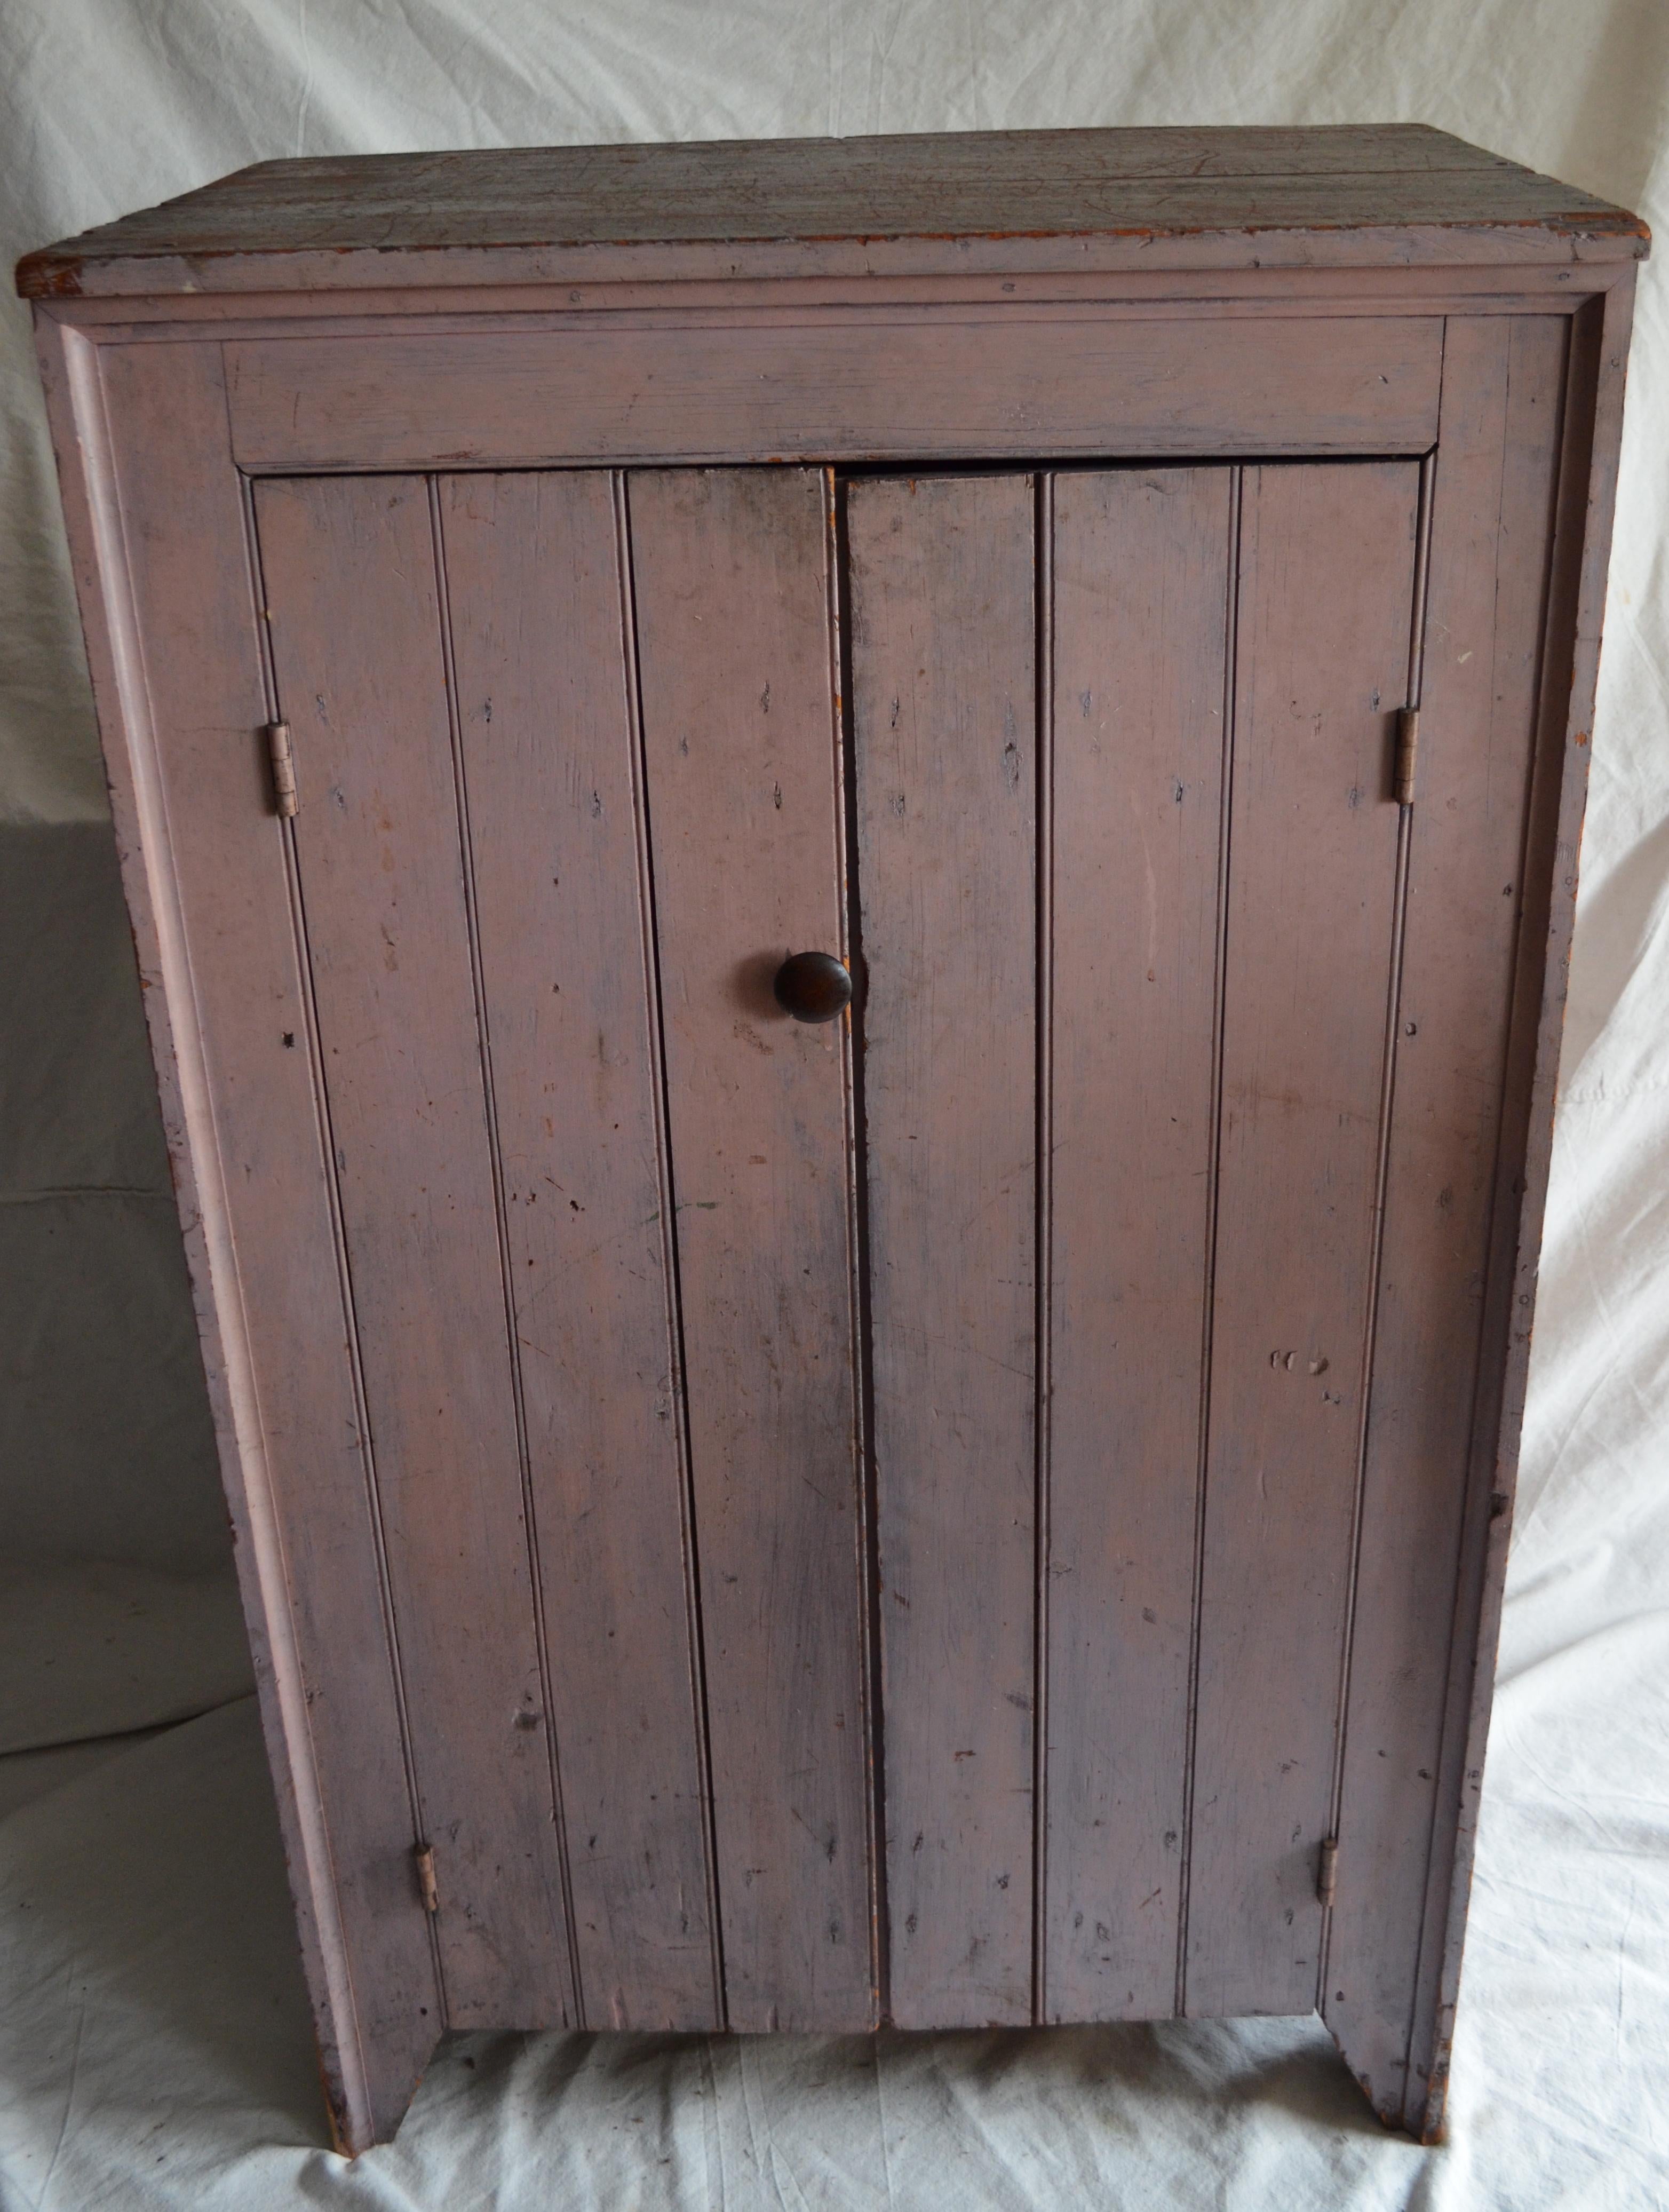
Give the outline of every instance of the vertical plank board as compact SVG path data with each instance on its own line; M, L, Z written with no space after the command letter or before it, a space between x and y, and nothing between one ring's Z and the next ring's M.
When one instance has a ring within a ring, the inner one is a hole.
M1176 2001L1216 1101L1216 1027L1233 471L1221 467L1060 476L1054 490L1053 1098L1047 2008L1053 2020L1166 2016Z
M1398 1047L1339 1827L1339 1870L1322 2011L1382 2116L1401 2124L1448 1669L1448 1630L1470 1451L1510 1006L1567 331L1563 318L1455 319L1449 326L1434 510L1418 778L1412 821Z
M1315 1892L1319 1845L1328 1831L1359 1449L1391 964L1399 811L1390 787L1393 719L1407 684L1418 465L1378 462L1262 468L1245 473L1239 587L1217 1219L1185 2005L1190 2014L1304 2012L1316 2003L1321 1915Z
M282 826L273 815L258 732L267 715L240 483L227 450L221 349L211 345L109 349L101 367L114 462L103 450L97 386L78 395L79 439L102 549L120 711L100 699L124 862L142 957L156 944L149 1007L243 1586L334 2125L350 2149L392 2135L443 2023L434 1953L411 1864L414 1830L325 1153L307 1045L307 994L296 951ZM126 537L132 609L124 612L118 526Z
M295 840L370 1426L427 1838L435 1853L447 2021L452 2027L557 2024L570 2017L567 1949L527 1547L521 1471L479 1043L428 486L422 478L275 480L258 486L257 507L281 709L291 723L302 800Z
M1036 776L1034 483L1029 477L860 481L847 495L860 892L866 994L864 1018L875 1437L882 1599L892 2012L900 2027L1021 2021L1031 2017L1035 1443Z
M729 2026L739 2029L862 2028L875 2019L868 1829L847 1024L796 1024L774 1003L772 977L789 952L843 947L839 728L833 689L829 486L822 471L651 471L630 479L629 507L707 1685L718 1882Z
M450 477L440 486L443 537L507 1236L584 2023L595 2027L711 2027L719 2025L703 1811L704 1773L686 1577L684 1490L651 989L614 480L604 471Z

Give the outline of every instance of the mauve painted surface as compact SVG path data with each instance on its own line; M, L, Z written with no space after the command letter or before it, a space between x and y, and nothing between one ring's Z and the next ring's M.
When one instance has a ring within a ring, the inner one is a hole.
M1221 448L1259 454L1419 451L1436 435L1442 329L1436 316L1356 317L1320 330L1306 319L1224 319L1208 345L1188 319L1124 320L1041 307L1024 318L967 309L906 317L763 311L743 319L617 328L589 317L566 328L232 342L227 346L233 440L240 464L249 470L420 465L439 448L453 464L533 466L571 460L869 459L903 451L919 459L1101 454L1126 447L1189 454Z
M1247 470L1241 512L1217 1202L1185 1993L1189 2014L1307 2012L1316 2004L1322 1914L1316 1891L1320 1847L1328 1834L1368 1346L1399 815L1388 787L1395 710L1403 704L1412 617L1418 468L1413 462Z
M448 2026L573 2024L574 2007L491 1151L429 492L424 479L358 477L263 483L255 501L280 710L289 720L308 804L296 817L295 841L324 1078L424 1839L433 1850L440 1903L436 1918Z
M866 2028L876 2018L868 1815L847 1021L808 1027L786 1016L772 994L775 969L793 951L843 949L840 744L834 681L831 486L823 471L647 472L631 480L628 496L691 1457L699 1555L727 2024L737 2030Z
M124 742L112 757L119 815L133 806L143 836L124 850L127 896L158 952L173 1036L163 1065L184 1105L172 1132L197 1295L222 1318L205 1346L293 1883L303 1902L302 1932L334 2128L349 2142L392 2132L443 2026L441 1984L411 1868L417 1817L408 1786L398 1693L385 1613L377 1511L355 1376L353 1334L319 1094L310 985L298 945L285 836L270 807L258 731L269 714L240 484L226 461L223 382L218 347L120 351L104 365L102 395L115 463L94 495L143 550L131 575L133 635L112 625ZM97 417L83 434L96 453Z
M1035 1389L1036 744L1034 480L1006 475L865 481L848 492L859 864L866 990L864 1024L871 1288L893 2018L904 2027L1015 2022L1032 2017Z
M605 471L445 477L440 503L511 1291L543 1600L542 1615L571 1892L579 2019L590 2027L713 2027L721 2017L711 1912L677 1336L660 1110L658 1039L623 561L622 486Z
M1202 467L1060 476L1053 489L1053 744L1051 1312L1045 2017L1053 2020L1164 2016L1176 2008L1187 1829L1188 1739L1215 1191L1217 1065L1231 580L1238 472Z
M1421 2133L1440 2125L1544 1195L1638 225L1548 198L1436 134L1394 132L1283 138L1293 188L1237 171L1241 211L1321 196L1333 219L1253 238L1210 296L1187 271L1226 246L1165 222L1222 198L1228 140L1197 133L1198 186L1168 173L1176 133L1126 145L1152 228L1142 239L926 236L907 208L875 251L822 234L731 248L636 214L612 244L470 246L484 201L446 157L425 169L435 204L385 264L261 232L275 170L213 203L235 231L202 265L244 299L229 345L149 342L215 304L179 290L164 228L90 246L40 321L42 356L208 1364L334 2126L353 2148L391 2134L441 2021L818 2027L1166 2012L1198 2010L1323 2008L1378 2109ZM1422 763L1411 813L1387 798L1391 720L1408 687L1419 455L1435 445ZM790 1024L768 992L786 952L847 948L846 842L858 836L852 1024ZM292 723L302 811L287 829L268 811L259 729L276 710ZM974 207L1003 138L942 147L938 214ZM736 465L881 459L848 490L852 575L843 575L828 470ZM884 803L908 702L926 735L901 816ZM1530 314L1503 288L1551 254L1572 274ZM379 332L365 301L398 276L419 319ZM252 571L238 458L278 476L254 487L264 574ZM470 473L492 459L591 464L561 477ZM1121 1269L1148 1288L1134 1338L1112 1310ZM1340 1850L1331 1923L1314 1886L1333 1820ZM1519 228L1475 227L1490 193L1520 193ZM440 1911L426 1915L411 1850L432 1844ZM630 281L575 304L551 272ZM902 472L1008 455L1008 477ZM1007 699L1017 777L984 740ZM262 301L279 250L287 283L346 289ZM610 461L728 464L611 478ZM586 1212L542 1213L549 1171ZM926 1632L888 1612L902 1572ZM1035 478L1054 453L1102 465Z
M1341 1871L1320 2008L1385 2117L1419 2127L1429 2084L1408 2070L1425 1897L1427 1847L1437 1816L1453 1586L1470 1464L1507 1055L1541 633L1551 544L1568 325L1548 318L1450 323L1444 433L1435 477L1421 700L1423 736L1411 833L1381 1275L1339 1821Z

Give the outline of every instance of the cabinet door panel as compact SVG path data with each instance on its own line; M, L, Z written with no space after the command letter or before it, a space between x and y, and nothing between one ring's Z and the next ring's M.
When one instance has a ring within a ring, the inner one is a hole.
M1047 1792L1046 2016L1070 2019L1163 2016L1175 2008L1185 1852L1187 1745L1215 1144L1216 1048L1231 526L1237 471L1210 467L1062 476L1053 485L1053 854L1050 1127Z
M629 480L630 524L711 1747L718 1878L729 2025L737 2029L865 2027L875 2019L864 1664L847 1024L795 1024L774 1000L774 969L791 951L844 949L840 737L834 696L830 483L822 471L785 470L647 472Z
M829 479L786 470L291 481L257 489L277 680L305 786L296 859L418 1791L436 1858L449 2021L818 2028L868 2026L879 2005L857 1342L855 1131L847 1025L792 1023L770 990L787 952L844 947L843 805ZM891 2015L903 2027L1165 2014L1192 2013L1303 2010L1314 2002L1320 1928L1315 1852L1330 1824L1367 1365L1399 867L1390 738L1407 679L1418 467L1366 463L1093 474L862 480L847 492L881 1656Z
M853 485L848 507L860 892L866 987L863 1020L893 2015L901 2027L1021 2021L1032 2016L1035 1401L1036 814L1035 483L1029 477L882 479Z
M1302 2013L1315 2005L1322 1913L1317 1899L1317 1852L1329 1825L1363 1403L1396 890L1399 813L1390 787L1395 712L1407 694L1419 469L1412 462L1266 467L1244 472L1238 599L1219 1165L1186 1989L1191 2014Z
M296 851L368 1419L422 1817L437 1861L440 1941L449 2025L557 2025L574 2014L482 1066L428 492L422 478L339 478L264 483L256 495L280 707L294 726L305 804L295 819Z
M439 490L506 1229L573 1905L581 2021L592 2027L712 2027L719 2021L703 1808L704 1771L686 1562L688 1529L659 1126L659 1077L622 564L616 480L602 472L449 477Z

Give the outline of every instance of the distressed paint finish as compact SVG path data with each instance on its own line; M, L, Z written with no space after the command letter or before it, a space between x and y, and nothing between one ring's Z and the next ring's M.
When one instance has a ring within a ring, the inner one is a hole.
M1593 724L1611 529L1617 485L1623 390L1633 308L1632 287L1587 299L1570 319L1555 521L1539 690L1536 744L1523 862L1523 894L1484 1322L1484 1346L1453 1623L1438 1826L1429 1867L1426 1923L1410 2061L1411 2096L1424 2139L1434 2139L1443 2121L1524 1408L1577 886L1578 856Z
M1362 1415L1399 812L1388 794L1393 726L1407 681L1418 467L1411 462L1246 471L1241 520L1222 1078L1223 1093L1185 2003L1190 2014L1308 2012L1316 2003L1322 1916L1316 1893L1318 1849L1329 1827Z
M1031 2017L1035 1415L1036 715L1033 479L1007 476L866 481L848 490L859 857L865 982L864 1040L874 1406L883 1668L892 2017L902 2027L1017 2021Z
M858 276L954 267L1011 271L1073 263L1099 270L1160 261L1211 269L1395 261L1559 261L1638 256L1645 236L1638 217L1425 125L1384 124L1318 129L1191 127L797 138L746 143L496 149L267 162L27 258L19 285L33 296L167 292L184 283L231 292L283 283L294 289L517 280L565 286L634 276Z
M1214 1170L1217 1005L1234 471L1201 467L1061 476L1054 485L1051 1364L1046 2016L1063 2020L1163 2016L1174 2009L1184 1863L1187 1759Z
M306 693L264 696L258 586L250 575L238 454L264 467L877 460L1120 463L1425 451L1435 439L1433 605L1484 642L1446 648L1434 623L1395 1082L1351 1664L1338 1647L1356 1470L1340 1472L1314 1405L1295 1422L1237 1360L1326 1277L1328 1320L1359 1318L1368 1079L1383 1046L1344 977L1393 966L1382 830L1328 811L1330 785L1282 795L1298 744L1247 675L1286 600L1291 705L1319 673L1380 650L1375 619L1344 604L1397 530L1328 503L1270 536L1300 471L1253 471L1222 1031L1227 1121L1199 1627L1188 2008L1307 2006L1314 1994L1314 1856L1331 1805L1314 1777L1341 1757L1338 1891L1321 1994L1380 2110L1429 2135L1441 2124L1532 1308L1639 222L1431 131L1001 135L265 166L30 263L38 339L333 2126L349 2148L391 2134L441 2017L706 2017L722 1932L735 2024L863 2024L876 2007L845 1046L768 1003L770 960L840 945L828 532L822 487L743 495L704 537L672 515L672 559L638 567L638 611L665 618L661 704L693 676L713 774L651 767L592 848L620 1022L619 1090L673 1109L631 1176L733 1158L762 1112L777 1206L692 1191L746 1231L730 1247L681 1216L692 1443L608 1445L622 1492L674 1516L565 1532L561 1431L582 1417L543 1371L512 1248L586 1298L590 1248L561 1266L518 1220L489 1104L550 1030L519 1005L553 912L529 898L518 940L513 885L560 749L530 732L508 765L448 712L434 544L416 512L472 488L411 487L398 592L367 538L309 617L351 647L398 813L398 885L379 884L379 836L322 815ZM1097 988L1068 876L1043 873L1005 908L1051 924L1056 963L1035 970L1053 1052L1017 1073L1012 1103L1071 1140L1038 1255L1041 1523L1057 1566L1179 1503L1169 1483L1120 1492L1097 1522L1084 1410L1108 1382L1072 1346L1102 1286L1068 1218L1104 1202L1075 1181L1077 1098L1064 980ZM1058 1937L1073 1843L1058 1793L1096 1782L1122 1700L1174 1697L1174 1638L1146 1677L1075 1614L1070 1576L1048 1576L1053 1722L1000 1819L1041 1840L1044 1882L1000 1924L1004 2017L1078 2008ZM540 1730L519 1729L507 1767L480 1713L544 1691L530 1535L544 1566L543 1618L557 1648L619 1594L585 1583L586 1543L659 1586L619 1694L658 1730L676 1778L647 1810L639 1764L548 1676L570 1814L586 1797L648 1834L672 1883L569 1838L567 1891ZM649 1266L610 1310L609 1357L648 1380L583 1415L617 1437L677 1377L679 1267ZM559 616L519 641L541 683L596 708L631 667L601 566L574 574L574 641L553 667ZM810 1340L780 1401L732 1390L800 1237L820 1269ZM480 1406L466 1482L441 1486L485 1508L485 1536L445 1556L446 1524L405 1510L438 1462L424 1393ZM1048 712L1039 830L1070 872L1119 827L1072 799L1069 696ZM315 994L301 927L390 919L400 982L340 969ZM966 1586L1019 1668L1029 1542L1001 1536ZM424 1284L446 1327L394 1325L423 1279L397 1247L422 1180L459 1201ZM756 647L792 601L796 736L762 746ZM698 1879L689 1809L706 1626L719 1848ZM269 812L259 728L278 708L296 729L301 811L292 830ZM343 1007L401 993L412 1029L379 1075L370 1023L351 1024L358 1069L332 1065ZM775 1412L835 1471L815 1498L777 1480ZM704 960L740 916L773 910L729 972L749 1009L724 1005ZM772 1048L763 1105L725 1057L738 1020ZM263 508L342 504L353 487L265 486ZM708 1917L689 1954L668 1947L676 1889ZM971 1296L1022 1279L1025 1219ZM468 1797L466 1849L434 1832L430 1800ZM439 1926L423 1913L412 1847L436 1844ZM508 635L452 605L462 659ZM530 789L514 820L490 817L495 773ZM468 848L454 772L485 770ZM571 519L596 495L504 489ZM1080 1673L1110 1685L1101 1712L1071 1718ZM864 876L862 906L908 910L903 889ZM1557 465L1544 425L1565 346ZM1199 1032L1179 1018L1175 1048L1192 1069Z
M124 527L135 549L130 629L111 537L100 555L114 618L91 629L127 888L152 988L147 994L244 1588L334 2132L349 2145L392 2134L442 2027L442 1992L412 1866L416 1816L406 1781L398 1698L383 1607L377 1534L309 1035L309 994L295 936L283 830L270 811L258 730L268 716L240 484L225 461L224 392L217 346L124 350L104 363L102 413L82 416L91 518L102 533Z
M705 1784L686 1563L684 1469L658 1109L660 1091L646 897L616 479L592 472L446 477L440 499L509 1261L543 1588L545 1643L567 1842L582 2024L600 2027L713 2027L719 2021L703 1809Z
M876 2020L869 1855L847 1023L804 1026L784 1015L771 993L774 970L790 952L843 947L839 731L833 685L830 485L823 471L780 470L641 474L630 483L629 513L702 1617L728 2025L736 2029L864 2028Z
M450 459L527 467L592 454L618 460L810 458L858 460L901 449L923 458L1105 453L1110 447L1192 454L1224 442L1247 453L1405 452L1430 444L1436 428L1442 328L1437 317L1356 318L1320 329L1303 319L1228 319L1206 347L1188 319L1117 319L1086 308L1015 316L986 310L919 312L908 321L766 311L743 328L700 322L620 329L588 321L565 328L387 335L373 343L293 336L228 345L231 422L238 460L248 469L416 465L440 443Z
M434 1849L440 1908L437 1918L448 2026L564 2024L574 2016L494 1190L428 486L422 479L359 478L262 483L255 498L280 709L291 726L304 805L294 829L306 932L369 1425L426 1842Z
M1429 1850L1437 1803L1452 1602L1472 1443L1517 933L1542 623L1551 535L1567 325L1551 318L1455 321L1447 337L1444 431L1436 477L1422 693L1422 746L1411 839L1383 1244L1340 1819L1340 1893L1332 1916L1323 2014L1385 2117L1420 2128L1426 2087L1406 2081Z

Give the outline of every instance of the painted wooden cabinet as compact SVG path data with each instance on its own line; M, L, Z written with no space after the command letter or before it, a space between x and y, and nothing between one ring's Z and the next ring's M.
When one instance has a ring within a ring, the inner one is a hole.
M1382 2117L1426 2136L1440 2127L1542 1212L1638 222L1435 132L1129 131L272 163L27 260L115 805L334 2125L350 2148L389 2133L446 2027L835 2030L1320 2011Z

